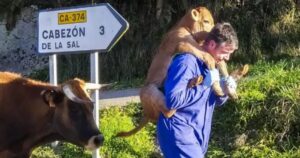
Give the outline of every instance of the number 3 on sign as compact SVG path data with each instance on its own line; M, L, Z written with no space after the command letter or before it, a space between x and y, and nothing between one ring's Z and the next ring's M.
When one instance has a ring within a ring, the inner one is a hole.
M100 35L104 35L105 31L105 29L103 25L99 26L99 31Z

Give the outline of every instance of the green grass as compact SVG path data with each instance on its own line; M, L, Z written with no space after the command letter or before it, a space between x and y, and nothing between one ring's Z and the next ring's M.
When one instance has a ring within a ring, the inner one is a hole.
M300 119L299 115L300 105L300 66L299 62L292 62L282 61L280 62L271 62L269 63L259 62L255 65L251 66L249 76L240 83L238 91L240 99L236 102L230 101L225 107L216 109L212 133L212 139L207 157L255 157L259 158L270 157L300 157L298 149L300 143L298 135Z
M101 128L100 128L104 135L106 140L103 147L100 150L102 154L102 157L108 158L112 157L117 158L147 158L158 153L155 152L154 137L154 132L153 127L150 126L142 130L137 134L127 138L115 138L116 133L122 131L126 131L133 128L134 124L131 117L138 117L140 114L136 112L141 110L138 109L139 105L135 104L131 104L124 109L116 107L106 110L102 111L101 114L102 119L100 121Z
M300 139L299 135L300 127L300 63L296 60L293 62L289 61L271 62L259 62L254 65L250 65L250 71L247 77L240 82L238 90L240 100L236 101L229 101L224 107L216 108L212 130L212 135L207 155L208 158L224 158L222 157L235 158L293 158L300 157ZM131 129L137 124L141 117L141 105L132 103L125 107L114 107L100 111L100 129L103 133L105 137L105 141L104 146L100 148L100 153L103 158L136 158L161 157L155 144L155 126L150 124L136 135L128 138L117 138L113 136L118 132ZM41 147L35 150L32 157L48 158L66 158L70 157L79 158L91 157L90 153L72 145L64 143L54 150L47 146Z

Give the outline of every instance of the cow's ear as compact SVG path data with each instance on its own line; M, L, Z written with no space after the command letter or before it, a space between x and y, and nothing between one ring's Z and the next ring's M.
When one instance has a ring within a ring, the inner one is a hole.
M45 90L41 92L41 94L45 103L49 105L49 107L54 107L52 108L56 107L57 104L63 101L63 93L60 92L55 90Z

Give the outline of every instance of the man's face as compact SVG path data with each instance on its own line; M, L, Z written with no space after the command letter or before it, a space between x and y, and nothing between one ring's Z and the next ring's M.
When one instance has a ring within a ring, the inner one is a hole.
M212 41L209 42L208 47L208 51L214 58L217 62L224 60L228 60L230 59L230 55L236 50L236 47L235 46L231 44L223 43L219 44L215 43L216 42L212 40Z

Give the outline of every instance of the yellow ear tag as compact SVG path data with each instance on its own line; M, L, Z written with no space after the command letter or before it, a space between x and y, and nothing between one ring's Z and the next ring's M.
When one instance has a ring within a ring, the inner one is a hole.
M191 88L196 86L202 83L203 81L203 76L201 75L196 77L195 77L190 80L188 84L188 88Z
M203 81L203 76L201 75L199 76L198 76L196 84L198 85L202 83Z

